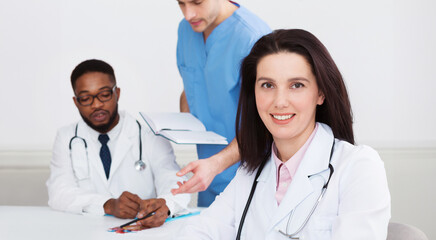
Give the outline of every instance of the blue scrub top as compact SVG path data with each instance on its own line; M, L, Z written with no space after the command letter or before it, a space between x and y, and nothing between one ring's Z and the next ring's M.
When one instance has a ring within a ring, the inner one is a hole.
M177 63L179 71L183 80L185 93L191 113L203 122L207 130L215 132L226 137L229 142L235 138L235 122L240 89L240 83L239 70L242 59L247 56L255 42L262 36L271 32L267 24L244 7L240 6L232 15L215 28L204 43L203 33L194 32L186 20L180 21L178 32L177 55ZM234 176L239 165L238 163L217 175L207 190L199 193L198 205L207 207L212 203L217 195L222 192ZM199 159L207 158L221 151L226 146L220 145L197 145L197 151Z

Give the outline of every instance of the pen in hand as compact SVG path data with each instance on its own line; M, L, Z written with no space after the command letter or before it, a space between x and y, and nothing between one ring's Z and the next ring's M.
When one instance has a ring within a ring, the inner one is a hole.
M156 212L152 212L143 217L135 219L127 223L120 226L120 228L123 228L129 225L138 221L140 221L152 216L156 214Z

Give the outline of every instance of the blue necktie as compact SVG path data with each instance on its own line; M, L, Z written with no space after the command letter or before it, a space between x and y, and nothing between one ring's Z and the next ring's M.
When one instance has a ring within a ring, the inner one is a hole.
M109 177L111 162L111 157L109 149L107 145L107 143L109 140L109 138L107 134L100 134L98 138L102 145L100 151L100 157L103 164L107 180Z

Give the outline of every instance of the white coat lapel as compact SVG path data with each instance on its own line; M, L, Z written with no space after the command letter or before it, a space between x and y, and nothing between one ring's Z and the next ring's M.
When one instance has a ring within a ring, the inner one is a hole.
M307 171L302 171L298 169L294 178L289 186L287 191L285 195L275 213L272 219L270 229L274 227L279 223L286 217L309 195L313 192L313 188L311 183L307 176L308 176Z
M265 219L271 220L278 207L275 198L276 185L275 176L275 165L271 157L265 165L263 170L259 176L255 194L257 201L253 199L253 209L261 210L263 214L261 214Z
M114 150L115 150L113 154L112 155L112 160L109 179L109 184L111 181L112 177L115 173L120 165L124 160L129 151L132 149L134 143L133 139L134 141L135 136L138 137L137 134L139 132L132 131L132 124L129 118L128 119L126 115L123 126L124 125L119 134ZM134 168L134 164L132 161L132 169Z
M322 187L321 182L322 178L314 178L313 182L308 177L324 171L329 168L328 167L331 146L333 141L332 134L325 130L322 124L320 124L316 133L301 162L293 179L272 220L270 229L276 227L282 228L284 223L285 228L290 214L294 209L298 208L295 215L293 217L293 223L291 224L295 229L291 228L290 231L296 230L306 218L309 213L319 194ZM283 223L279 225L280 221Z
M79 122L78 131L78 136L82 135L83 133L83 138L86 140L88 149L88 160L90 163L90 167L96 170L95 172L96 172L101 181L107 185L107 181L103 165L100 158L99 153L100 149L95 145L92 143L97 140L93 140L95 137L90 134L91 129L83 120ZM95 150L93 149L95 146Z

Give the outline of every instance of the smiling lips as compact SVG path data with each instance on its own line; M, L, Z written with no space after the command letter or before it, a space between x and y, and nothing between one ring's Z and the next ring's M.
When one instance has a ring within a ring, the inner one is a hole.
M296 114L269 114L271 115L274 122L278 124L285 124L289 123L292 120L295 115Z

